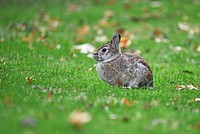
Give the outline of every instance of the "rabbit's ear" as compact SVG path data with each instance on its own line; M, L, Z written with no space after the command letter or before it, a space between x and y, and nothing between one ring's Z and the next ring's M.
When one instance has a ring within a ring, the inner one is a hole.
M116 34L112 37L111 44L113 47L118 48L118 46L120 43L121 35L117 33L118 34Z

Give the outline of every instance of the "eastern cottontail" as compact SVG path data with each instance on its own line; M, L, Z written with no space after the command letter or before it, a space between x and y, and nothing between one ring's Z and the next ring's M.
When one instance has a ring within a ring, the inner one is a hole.
M99 75L102 80L112 85L122 86L122 87L126 88L143 87L153 89L153 78L151 70L149 66L145 61L143 58L138 55L134 54L122 54L119 47L120 39L121 38L120 34L115 34L117 35L114 35L111 41L102 46L93 54L93 58L98 61L96 68Z

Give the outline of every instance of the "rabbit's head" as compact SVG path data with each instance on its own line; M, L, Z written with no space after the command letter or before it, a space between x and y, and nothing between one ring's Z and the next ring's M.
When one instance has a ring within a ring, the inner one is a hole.
M110 61L114 59L115 58L120 55L121 52L120 51L119 45L121 36L119 35L121 34L116 34L112 37L111 41L100 47L97 51L97 52L94 53L93 56L94 59L100 62L102 61L106 62L104 61Z

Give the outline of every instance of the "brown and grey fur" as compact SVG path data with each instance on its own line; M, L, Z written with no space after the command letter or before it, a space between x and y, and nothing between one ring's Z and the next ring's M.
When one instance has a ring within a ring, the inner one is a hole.
M121 36L119 34L115 34L117 35L113 36L112 40L106 44L102 46L93 54L93 58L98 61L96 68L99 75L102 80L112 85L114 85L121 86L126 88L143 87L153 89L153 77L152 72L149 66L145 61L143 58L138 55L134 54L122 54L119 47L120 40Z

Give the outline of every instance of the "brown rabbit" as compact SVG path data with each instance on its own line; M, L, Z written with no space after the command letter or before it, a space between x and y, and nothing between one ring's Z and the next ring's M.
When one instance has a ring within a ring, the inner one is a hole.
M96 68L99 75L102 80L112 85L123 86L121 87L128 88L143 87L151 89L153 89L153 77L152 72L149 66L145 61L143 58L138 55L134 54L122 54L119 47L120 39L121 38L120 34L115 34L117 35L114 35L111 41L106 44L102 46L93 54L93 58L98 61Z

